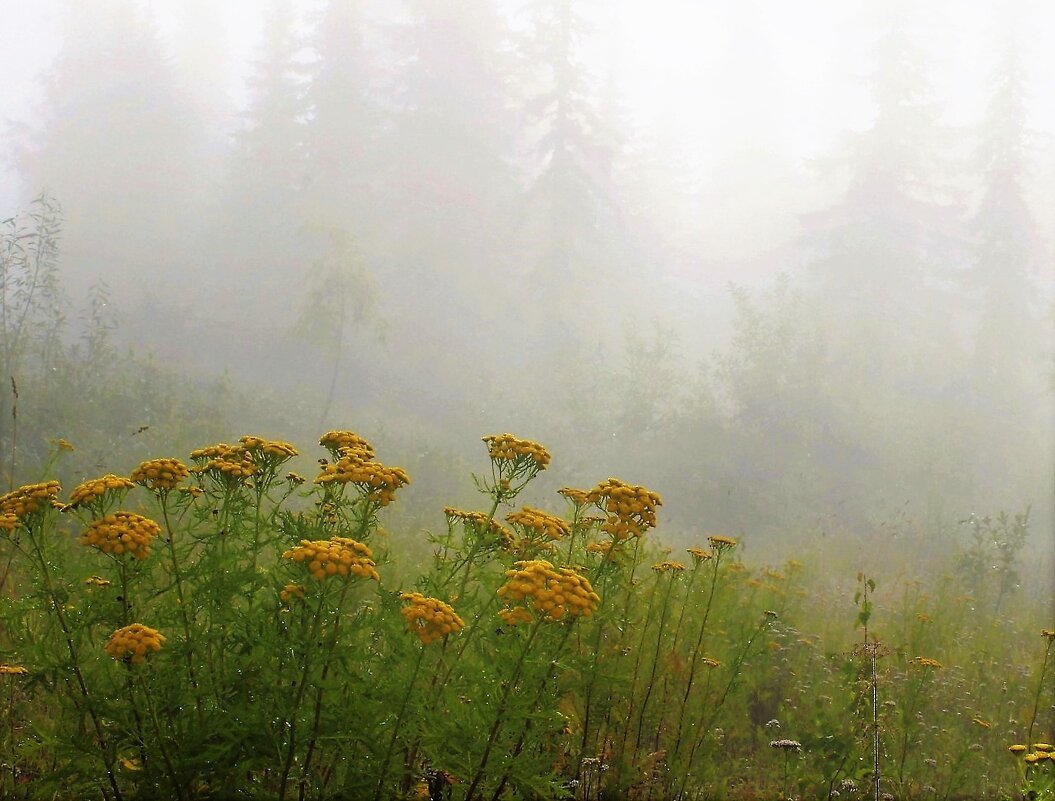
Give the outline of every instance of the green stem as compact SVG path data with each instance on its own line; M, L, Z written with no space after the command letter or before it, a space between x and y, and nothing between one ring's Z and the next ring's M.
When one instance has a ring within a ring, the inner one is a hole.
M1027 746L1032 747L1033 740L1032 735L1038 713L1044 680L1047 669L1052 648L1055 638L1049 636L1044 658L1036 690L1031 718L1027 733Z
M380 770L378 782L373 801L380 801L391 758L399 731L414 688L425 651L426 646L422 646L419 650L418 656L415 662L411 677L407 685L393 729L391 738Z
M154 734L157 739L157 744L167 773L178 801L183 801L184 797L183 788L179 781L171 759L165 744L165 739L161 729L156 710L150 691L145 685L142 675L140 673L138 683L145 701L154 730Z
M477 787L482 779L491 753L503 723L507 704L510 697L519 680L522 669L534 640L543 623L541 617L534 625L515 665L512 675L506 685L500 700L493 725L490 730L487 742L479 764L467 791L464 801L472 801L476 796Z
M88 688L79 664L78 656L71 632L52 584L46 561L31 527L27 526L27 531L41 569L41 574L47 595L64 635L74 674L86 708L92 721L99 743L100 749L104 756L104 764L109 782L116 801L122 801L123 797L119 788L113 768L114 760L97 714L92 703Z
M320 592L318 604L316 607L308 637L305 643L305 650L301 674L298 684L288 722L289 728L288 736L289 742L280 783L279 797L280 801L284 801L289 777L295 755L296 745L297 714L303 699L309 677L311 666L310 652L321 627L322 609L325 599L325 593Z

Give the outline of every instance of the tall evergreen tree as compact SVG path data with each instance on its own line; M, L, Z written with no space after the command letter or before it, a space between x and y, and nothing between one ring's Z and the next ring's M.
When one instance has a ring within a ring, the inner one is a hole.
M530 226L526 229L537 248L533 258L536 295L555 310L561 329L577 330L576 315L586 297L618 282L619 225L612 177L617 151L612 132L604 129L597 79L585 66L584 48L594 28L576 0L534 0L525 8L530 27L521 50L526 62L536 69L528 84L533 87L525 108L529 131L534 133L534 175L526 199Z
M178 92L157 31L132 0L104 0L88 5L70 0L62 6L63 45L46 81L43 122L32 150L25 154L23 166L28 186L46 188L61 202L65 213L65 258L77 268L68 278L74 290L84 290L103 269L114 286L132 286L149 274L151 286L177 286L182 268L190 260L201 219L198 209L207 180L196 167L201 139L194 115Z

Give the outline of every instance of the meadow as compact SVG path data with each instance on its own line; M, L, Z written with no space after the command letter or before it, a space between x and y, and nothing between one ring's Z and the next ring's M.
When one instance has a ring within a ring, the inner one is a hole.
M310 453L286 442L251 436L194 450L185 460L150 458L125 475L107 474L65 490L53 476L74 446L56 439L40 479L0 496L0 798L209 799L660 799L1055 798L1055 693L1051 605L1017 582L1030 522L1028 514L969 518L956 547L927 555L930 581L901 579L897 570L841 575L817 552L774 565L746 559L742 540L717 532L676 551L664 542L660 494L615 478L561 490L543 509L523 504L525 489L552 461L546 446L508 434L487 435L476 475L479 507L435 509L436 527L408 539L385 526L411 476L379 460L371 443L352 431L330 431ZM894 532L875 549L912 561L913 538Z

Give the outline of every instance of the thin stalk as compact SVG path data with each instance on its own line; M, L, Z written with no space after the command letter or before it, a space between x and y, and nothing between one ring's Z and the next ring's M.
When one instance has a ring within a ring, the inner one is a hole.
M30 526L26 527L36 557L40 564L42 578L48 597L64 635L71 662L71 667L77 680L78 686L95 730L104 759L104 764L111 789L114 794L115 801L122 801L123 797L116 780L113 768L114 761L99 718L91 701L91 697L82 672L79 666L79 660L71 632L53 587L45 558Z
M646 692L642 702L639 714L639 722L635 746L635 755L640 749L647 707L653 689L661 653L666 622L669 611L669 603L677 574L672 572L669 577L668 584L661 611L660 622L655 652L653 658L653 665Z
M385 780L399 730L402 724L404 715L408 707L409 703L423 659L426 646L421 646L414 667L400 706L393 729L391 738L380 770L378 782L373 801L380 801L384 786Z
M179 781L171 759L168 753L151 694L146 686L141 673L138 682L147 706L150 718L153 724L154 732L166 771L178 801L183 801L184 797L183 788Z
M540 618L533 627L516 663L512 674L502 694L493 724L489 733L488 739L478 767L475 772L466 794L464 801L473 801L479 784L483 777L490 756L503 723L507 704L512 693L519 680L522 669L534 640L543 623Z
M1035 695L1033 708L1027 734L1027 746L1032 746L1033 741L1032 734L1038 713L1044 680L1046 674L1053 645L1055 642L1055 636L1049 636L1045 634L1047 640L1047 644Z
M188 673L194 693L195 707L201 721L202 714L202 704L197 676L193 662L193 641L189 616L187 609L180 567L175 545L173 532L167 507L168 495L168 490L160 490L158 494L165 529L168 548L173 568L173 572L186 644L186 658Z
M338 638L344 603L351 581L350 577L344 583L338 600L333 628L323 661L323 666L314 706L312 734L307 748L301 773L300 786L300 794L302 801L305 794L307 775L317 743L321 717L323 695L333 653Z
M701 654L718 582L718 575L721 558L721 551L716 550L712 561L712 574L708 597L702 622L690 663L688 679L680 707L673 754L672 759L676 757L680 752L684 729L685 716L694 682L698 662Z
M321 627L322 609L325 599L325 593L320 593L318 604L316 607L311 626L305 645L305 651L302 669L289 718L289 743L281 777L279 795L280 801L284 801L290 772L293 763L296 747L297 712L303 699L309 676L311 665L310 653L312 644L317 637Z

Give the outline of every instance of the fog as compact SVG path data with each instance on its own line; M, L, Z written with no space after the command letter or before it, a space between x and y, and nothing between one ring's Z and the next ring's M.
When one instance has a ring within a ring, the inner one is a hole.
M49 437L66 436L80 444L73 471L117 468L152 448L169 452L257 431L310 445L326 429L357 429L412 474L414 510L437 526L443 504L473 497L469 471L482 468L479 436L506 430L544 442L555 458L534 502L563 484L587 487L612 474L663 494L663 535L673 542L725 530L761 551L839 539L883 550L911 529L920 548L944 549L970 514L1030 513L1038 564L1050 566L1055 520L1055 59L1050 52L1055 6L1037 2L719 2L618 0L270 0L212 3L199 0L0 2L0 214L4 227L4 381L19 385L18 429L10 425L13 396L1 400L0 452L18 451L23 471L46 463Z

